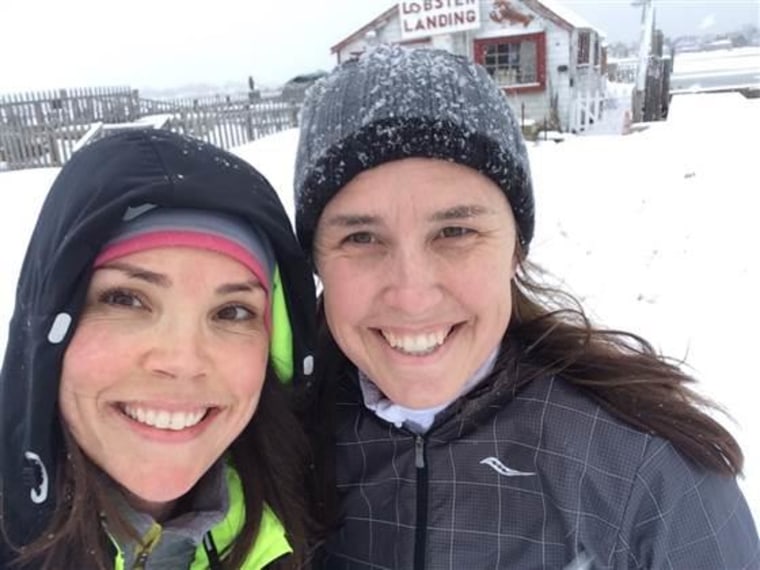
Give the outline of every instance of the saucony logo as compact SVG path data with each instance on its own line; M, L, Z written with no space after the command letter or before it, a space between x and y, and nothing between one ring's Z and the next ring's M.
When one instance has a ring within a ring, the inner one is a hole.
M533 472L525 472L513 469L506 466L496 457L490 456L480 461L480 463L490 467L502 476L510 477L519 476L532 476L536 474Z

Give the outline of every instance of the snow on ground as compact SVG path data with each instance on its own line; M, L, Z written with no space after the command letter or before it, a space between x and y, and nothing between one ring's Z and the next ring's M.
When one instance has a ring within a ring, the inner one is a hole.
M5 172L0 171L0 237L3 241L0 245L0 307L0 354L4 355L9 322L12 314L18 274L26 251L28 240L35 225L37 215L48 190L58 172L59 168L38 168L34 169Z
M298 129L289 129L263 138L246 145L233 149L234 153L255 166L269 181L279 194L285 209L292 222L294 218L293 172L295 167L295 155L298 137Z
M760 99L748 100L736 94L680 95L673 98L669 120L630 135L570 137L563 142L529 143L537 204L537 230L530 257L550 270L563 285L579 296L598 323L639 333L667 355L684 359L689 370L699 379L698 390L720 402L734 419L720 418L736 434L746 453L746 478L740 482L757 519L760 523L760 414L756 413L754 397L760 377L754 355L760 311L754 300L760 288L760 265L753 244L760 243L760 224L756 222L757 160L749 134L760 121ZM4 236L0 266L4 278L0 290L0 322L7 322L11 313L15 278L43 195L55 173L53 169L0 173L0 235ZM292 129L246 145L234 151L260 169L280 193L290 216L293 212L292 177L297 133ZM0 347L5 346L6 328L0 329Z
M531 256L566 282L602 324L641 333L665 354L685 360L691 372L700 380L699 391L719 401L737 422L723 421L738 437L747 455L745 491L756 518L760 519L760 421L750 394L756 391L760 376L754 359L760 310L754 301L760 288L760 265L752 244L760 243L760 227L756 222L757 158L744 132L748 125L760 124L760 100L747 100L737 94L681 95L673 99L669 122L653 124L646 131L623 137L577 137L559 144L546 144L530 149L539 217Z

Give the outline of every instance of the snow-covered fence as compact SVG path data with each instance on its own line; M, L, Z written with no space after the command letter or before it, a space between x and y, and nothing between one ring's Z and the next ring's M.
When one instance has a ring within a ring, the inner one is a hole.
M601 120L603 111L603 103L605 99L605 95L599 90L594 92L578 92L572 103L570 121L570 132L581 133L587 130L594 124Z
M88 130L83 137L79 139L73 149L73 153L94 141L114 133L138 129L162 129L167 128L171 119L171 115L150 115L142 118L130 123L114 123L108 124L100 122L94 123Z
M132 121L139 116L137 92L125 87L110 87L106 88L64 89L53 91L0 95L0 169L15 169L42 166L58 166L69 158L77 141L89 128L92 123L99 121L108 123Z
M190 107L183 107L174 114L169 126L171 130L199 138L226 149L241 145L266 135L297 126L300 103L273 99L250 102L235 101L201 104L195 104Z
M301 102L291 99L260 99L257 94L221 95L191 99L159 100L141 99L137 91L126 88L111 88L0 96L0 170L62 165L83 143L112 130L107 125L117 127L133 123L138 127L153 116L161 115L163 128L193 136L224 148L229 148L241 145L265 135L296 126Z
M635 83L638 63L637 58L627 58L623 59L616 59L608 61L607 68L607 78L611 81L621 83Z

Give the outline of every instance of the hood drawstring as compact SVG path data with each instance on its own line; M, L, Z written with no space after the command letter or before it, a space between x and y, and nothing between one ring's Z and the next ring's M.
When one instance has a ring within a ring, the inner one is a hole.
M216 546L213 539L211 532L207 532L204 536L203 540L203 544L209 563L210 570L221 570L221 563Z

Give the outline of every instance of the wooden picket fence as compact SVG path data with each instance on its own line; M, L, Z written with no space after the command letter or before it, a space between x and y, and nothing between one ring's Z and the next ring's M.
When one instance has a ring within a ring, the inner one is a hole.
M155 100L140 98L138 91L125 87L77 89L7 95L0 95L0 170L62 166L79 147L111 132L133 128L158 127L193 136L224 148L238 146L265 135L296 126L300 107L300 101L276 99L262 99L252 93L225 95L189 99Z
M603 93L599 91L593 92L578 92L572 102L569 126L569 131L575 133L581 133L588 130L593 125L602 119L603 109L603 105L605 97Z
M11 169L61 165L69 158L76 142L87 130L91 123L98 121L110 123L129 122L139 117L138 93L126 87L75 89L21 94L0 95L0 168Z

